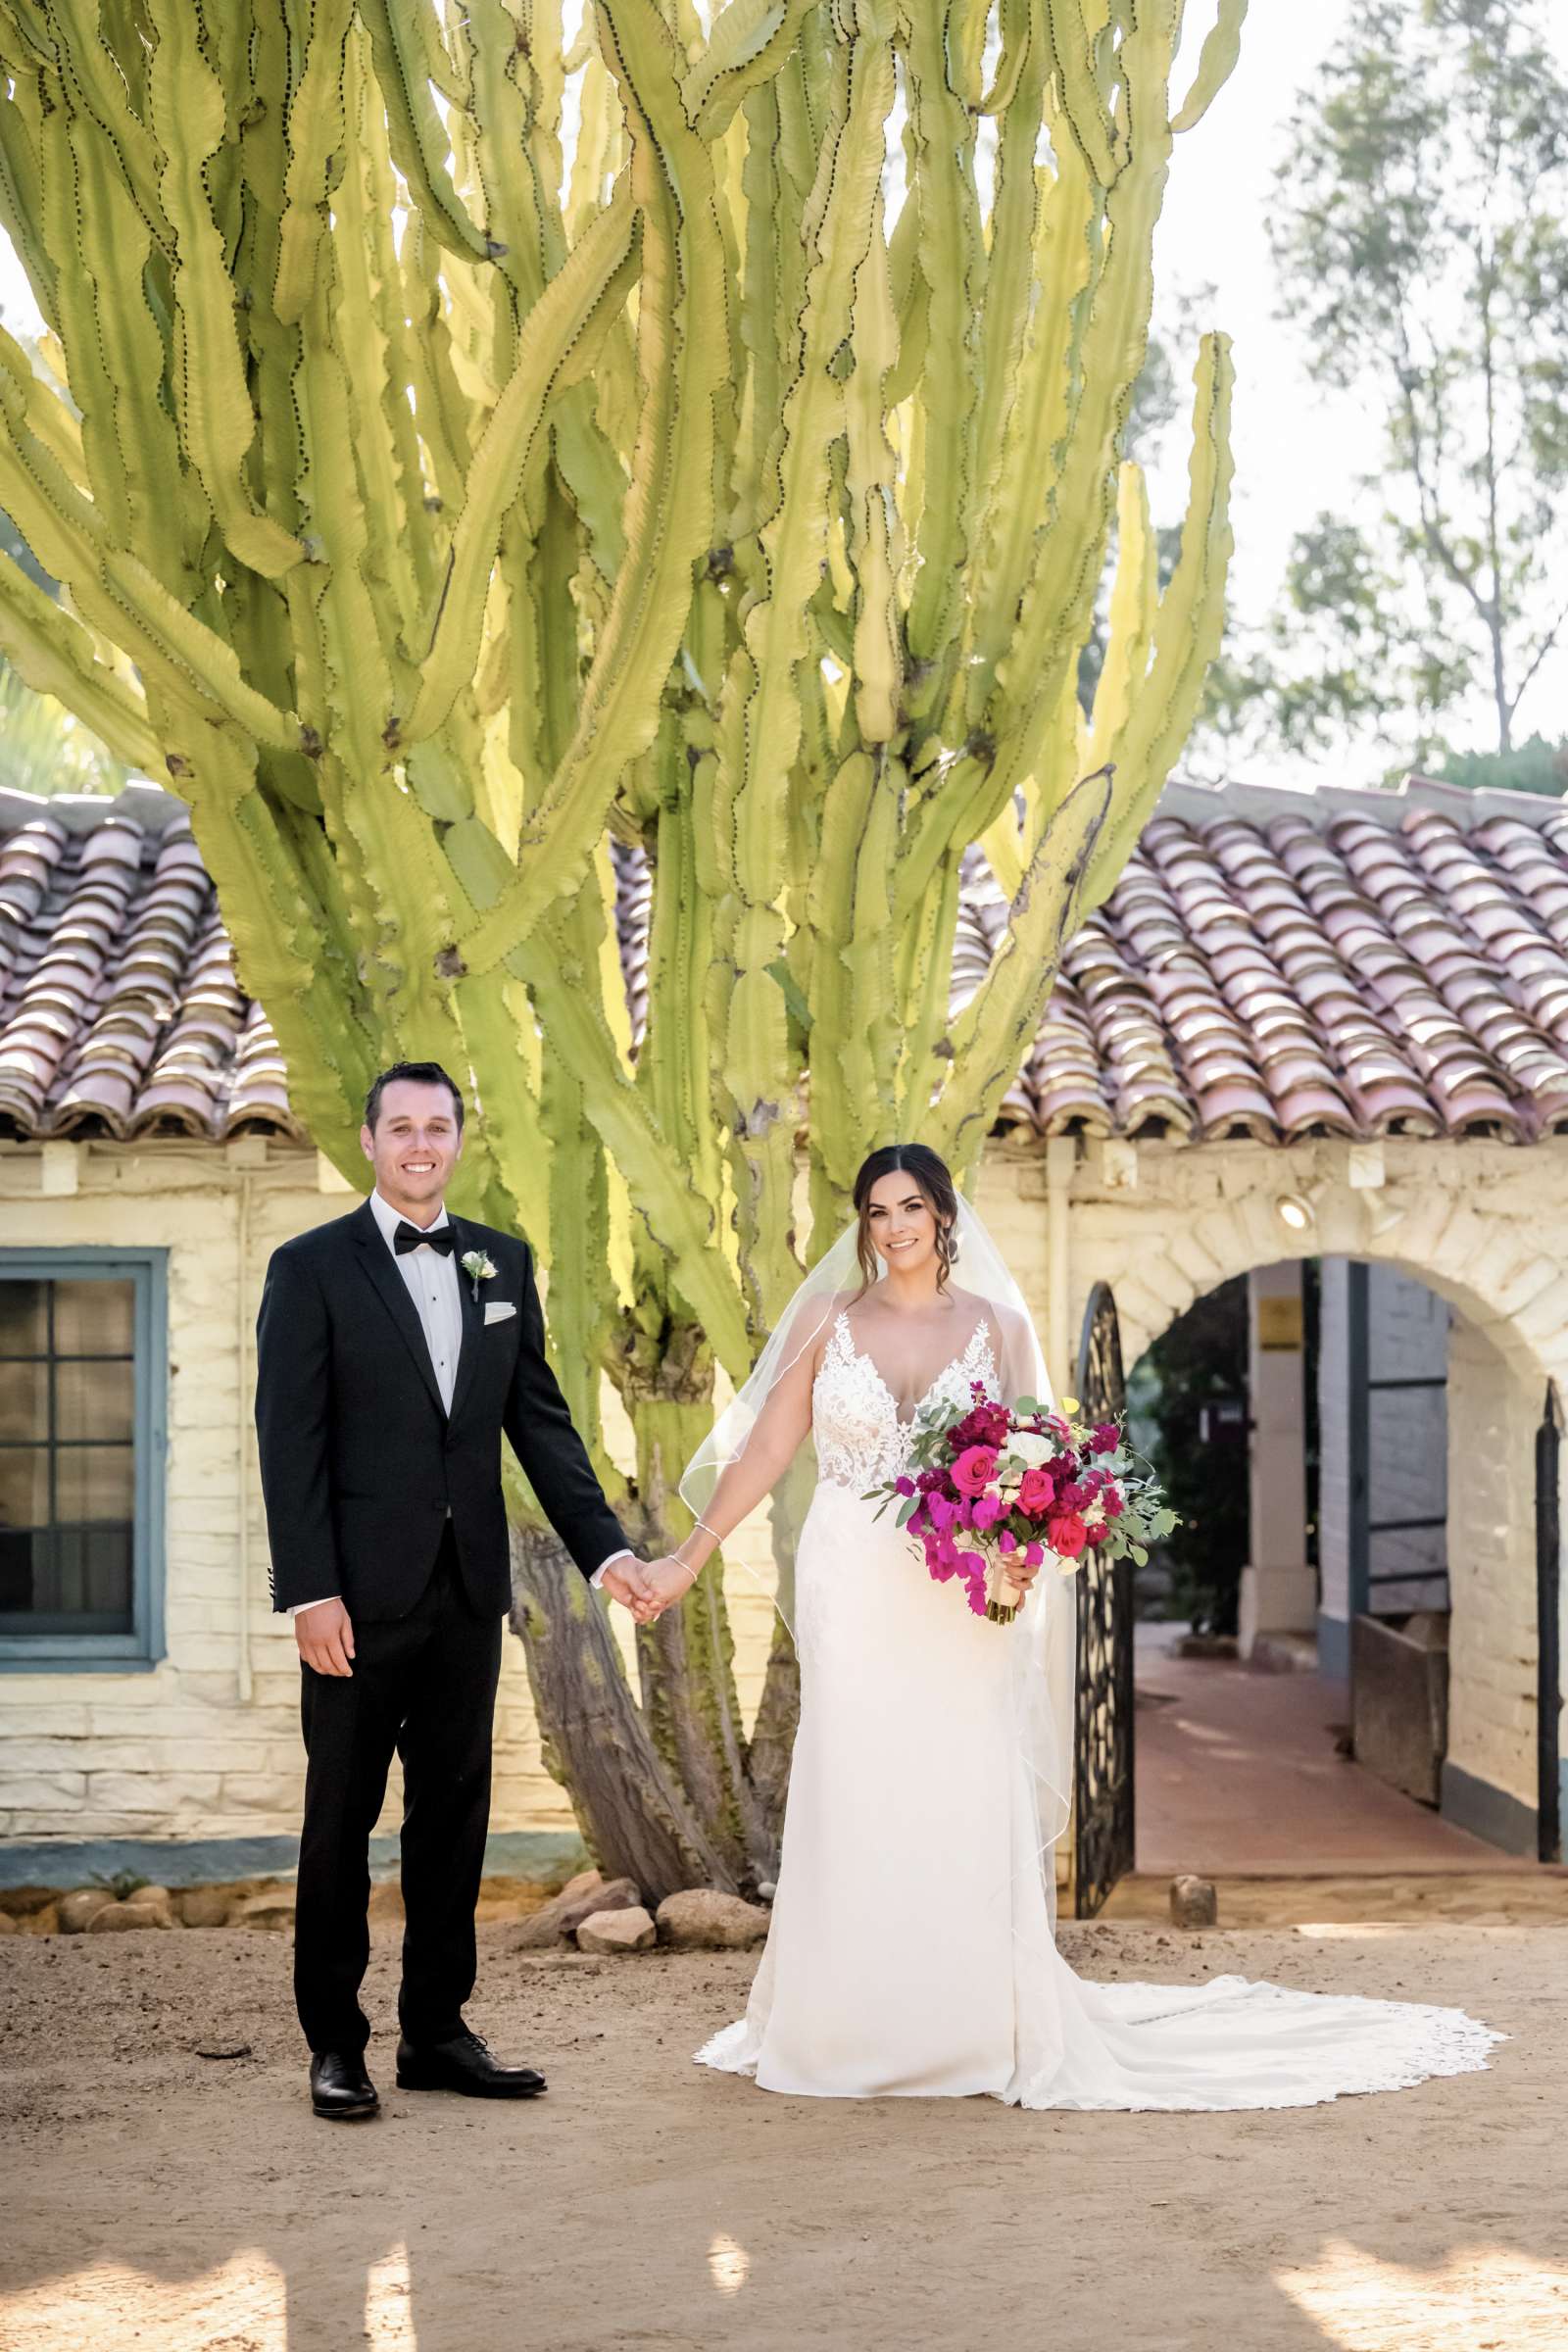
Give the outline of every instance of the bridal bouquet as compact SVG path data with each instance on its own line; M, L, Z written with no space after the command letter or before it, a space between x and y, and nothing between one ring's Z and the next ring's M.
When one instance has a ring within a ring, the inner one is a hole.
M1084 1424L1077 1399L1062 1398L1059 1409L1049 1410L1027 1396L1008 1408L975 1383L972 1405L932 1405L916 1417L907 1473L871 1491L863 1499L898 1504L898 1525L918 1538L932 1579L961 1582L971 1610L999 1624L1012 1621L1025 1595L1007 1572L1014 1557L1038 1568L1049 1555L1062 1575L1075 1573L1089 1550L1145 1564L1149 1544L1169 1534L1177 1523L1153 1479L1140 1470L1118 1423Z

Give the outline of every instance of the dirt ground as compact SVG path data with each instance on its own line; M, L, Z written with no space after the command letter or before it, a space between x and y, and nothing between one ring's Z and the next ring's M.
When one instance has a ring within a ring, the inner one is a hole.
M656 1954L624 1961L518 1954L515 1926L485 1926L474 2022L504 2053L545 2065L550 2096L519 2108L398 2093L391 2080L395 1941L378 1936L369 1986L384 2114L370 2125L326 2127L309 2115L282 1936L243 1931L6 1938L0 1946L0 2345L32 2352L585 2352L1000 2345L1092 2352L1524 2352L1568 2346L1568 1927L1333 1923L1312 1929L1183 1936L1110 1922L1063 1929L1063 1948L1084 1974L1187 1980L1229 1969L1301 1985L1460 2004L1509 2033L1489 2073L1292 2113L1205 2117L1022 2114L986 2101L828 2103L783 2099L693 2067L691 2050L743 2005L750 1959Z

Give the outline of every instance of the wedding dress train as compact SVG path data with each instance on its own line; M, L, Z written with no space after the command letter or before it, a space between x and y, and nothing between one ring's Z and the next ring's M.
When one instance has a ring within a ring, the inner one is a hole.
M1202 1985L1097 1984L1078 1979L1055 1950L1008 1685L1008 1631L970 1614L957 1588L933 1583L889 1514L879 1521L860 1496L903 1466L908 1436L891 1390L838 1316L811 1393L819 1481L798 1550L796 1603L802 1694L773 1920L746 2014L697 2053L701 2063L796 2096L988 2095L1032 2108L1167 2110L1288 2108L1481 2069L1499 2034L1453 2009L1301 1992L1227 1975ZM974 1379L1001 1393L986 1324L927 1393L966 1402Z

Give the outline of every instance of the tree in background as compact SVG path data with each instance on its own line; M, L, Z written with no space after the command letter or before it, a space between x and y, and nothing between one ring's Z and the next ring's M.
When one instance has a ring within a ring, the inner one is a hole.
M42 798L70 792L113 796L128 781L128 771L71 712L51 696L34 693L9 663L0 660L0 787Z
M0 787L44 797L59 793L116 794L128 779L128 770L53 697L34 693L11 664L0 656ZM16 564L44 592L58 597L58 585L44 573L8 515L0 511L0 559Z
M1247 1423L1249 1289L1247 1277L1240 1275L1200 1298L1153 1343L1135 1366L1128 1385L1129 1425L1178 1515L1178 1527L1152 1553L1152 1573L1140 1580L1149 1613L1190 1623L1197 1632L1228 1636L1237 1633L1241 1581L1250 1543ZM1242 1421L1204 1443L1203 1408L1241 1401Z
M674 1478L710 1419L715 1362L737 1380L801 1271L793 1194L804 1118L812 1235L839 1225L854 1169L870 1145L918 1132L969 1172L1040 1014L1064 930L1106 893L1187 733L1219 630L1227 553L1229 357L1219 336L1199 350L1189 518L1162 596L1140 476L1119 460L1151 314L1151 249L1175 133L1196 122L1234 63L1245 0L1223 0L1179 105L1168 91L1180 13L1084 0L729 0L707 26L687 0L598 0L567 38L560 0L104 0L95 11L0 4L0 209L47 324L43 373L0 337L0 499L64 600L0 563L0 644L24 676L186 798L248 984L270 1012L313 1137L352 1177L364 1087L394 1056L439 1056L478 1094L457 1206L531 1236L547 1267L555 1358L580 1427L601 1455L600 1375L610 1371L636 1435L627 1524L656 1549L683 1533ZM771 1864L795 1714L794 1653L781 1634L753 1736L743 1734L717 1570L639 1642L639 1706L598 1605L534 1517L515 1544L519 1611L547 1750L603 1860L649 1888L745 1883ZM979 838L1011 905L1005 936L967 1003L949 1004L961 856ZM1074 690L1115 510L1118 556L1101 681L1086 720ZM639 901L648 943L630 1018L615 938L616 891Z
M1295 113L1270 227L1283 312L1314 380L1371 404L1385 421L1386 466L1338 514L1323 514L1296 539L1279 606L1263 628L1237 634L1212 675L1204 723L1209 757L1270 746L1321 756L1353 741L1378 744L1392 773L1417 762L1442 769L1465 702L1490 701L1495 781L1536 789L1540 759L1510 769L1518 713L1546 661L1568 641L1568 88L1544 42L1540 0L1370 0Z

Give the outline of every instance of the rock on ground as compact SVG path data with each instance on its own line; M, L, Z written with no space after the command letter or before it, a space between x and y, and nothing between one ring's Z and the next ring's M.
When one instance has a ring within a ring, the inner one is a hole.
M285 1933L293 1927L295 1915L295 1897L291 1888L259 1892L243 1898L232 1910L229 1924L249 1928Z
M587 1954L619 1955L653 1949L659 1938L654 1917L640 1905L591 1915L579 1924L575 1932L578 1947Z
M1215 1886L1211 1881L1193 1874L1180 1874L1172 1880L1170 1889L1170 1918L1175 1926L1188 1930L1211 1927L1217 1925L1217 1898Z
M732 1894L709 1887L675 1892L658 1906L657 1924L662 1941L678 1949L747 1950L764 1941L771 1922L768 1911Z
M84 1887L71 1891L62 1897L59 1907L59 1925L62 1933L72 1935L85 1932L94 1917L114 1902L114 1898L106 1888Z
M219 1928L227 1925L233 1905L233 1897L227 1889L217 1886L199 1886L181 1890L174 1899L177 1915L185 1928Z
M99 1934L146 1929L169 1930L174 1923L167 1898L164 1904L142 1900L139 1895L123 1901L111 1901L92 1916L87 1925L87 1934Z
M583 1921L597 1914L641 1906L641 1891L629 1878L605 1882L596 1871L569 1883L559 1896L521 1923L515 1948L524 1951L548 1949L570 1938Z

